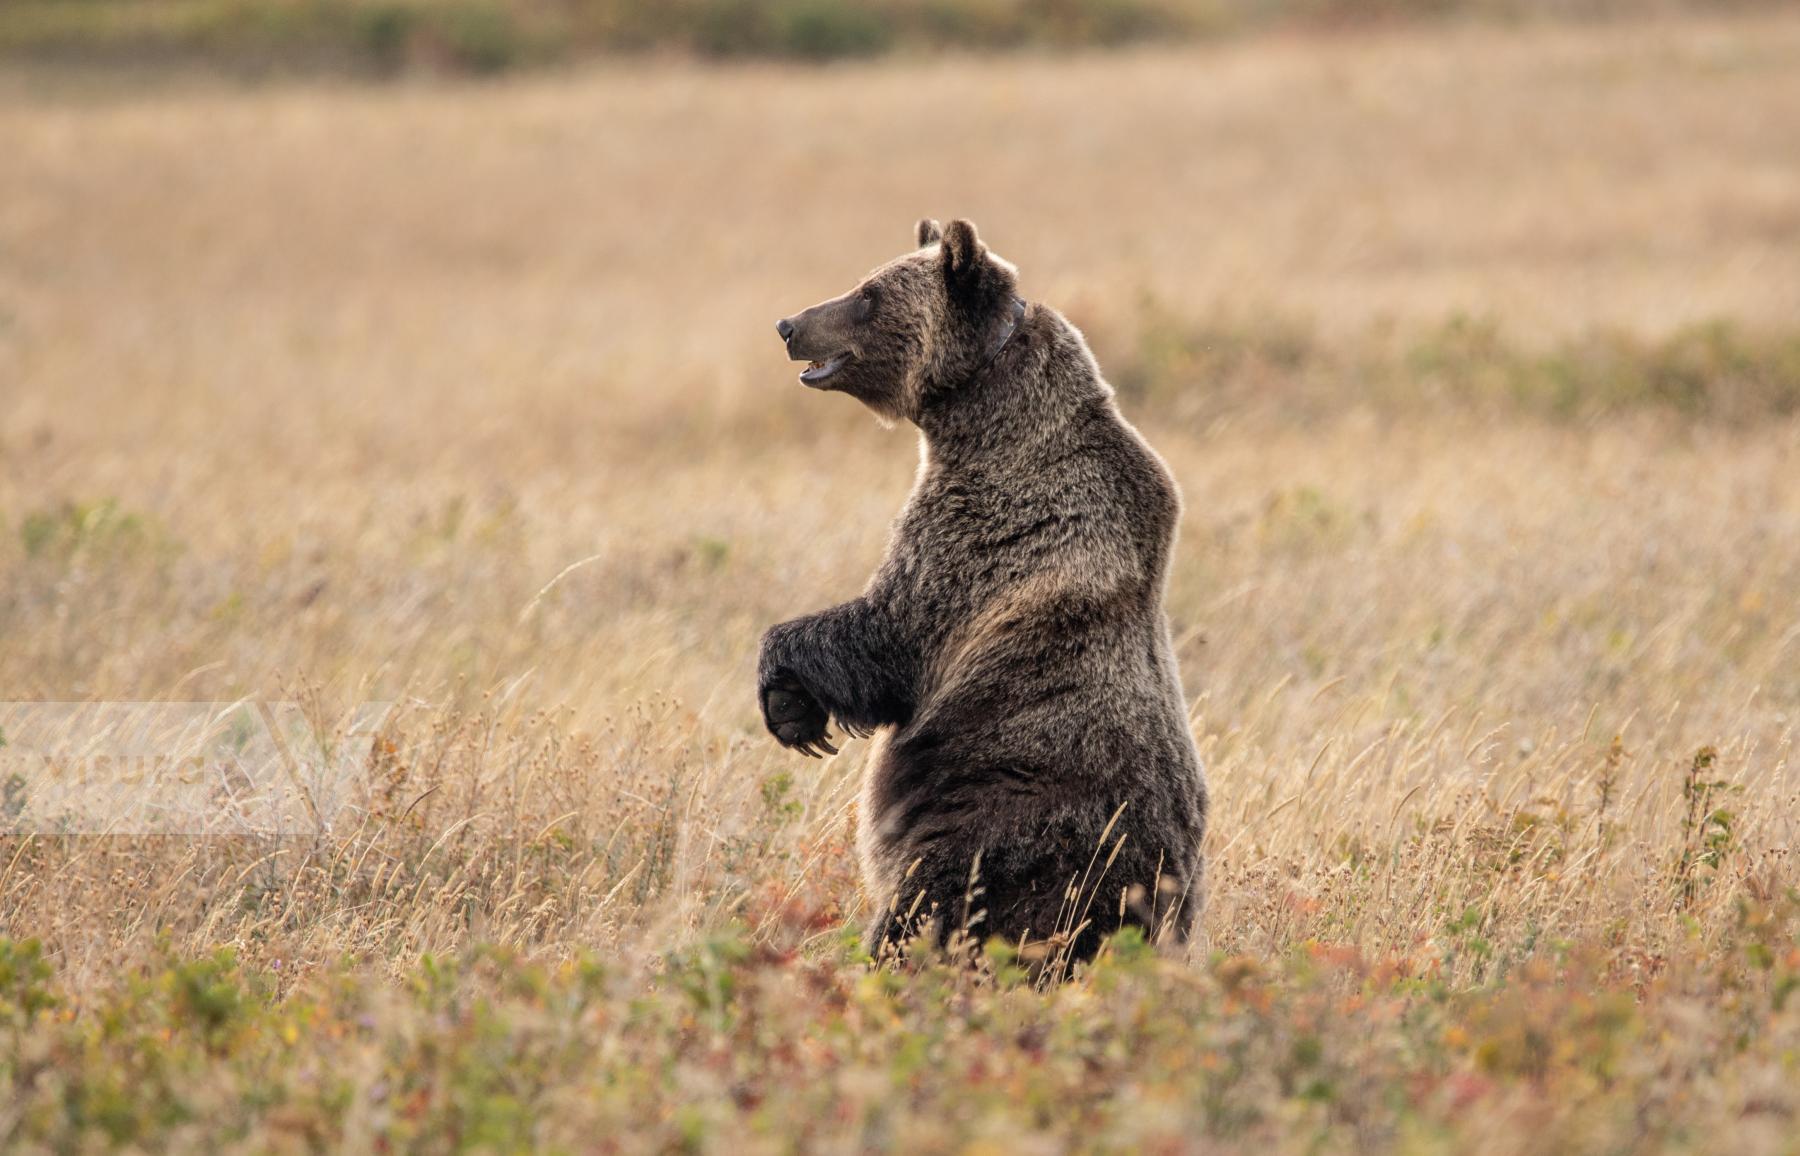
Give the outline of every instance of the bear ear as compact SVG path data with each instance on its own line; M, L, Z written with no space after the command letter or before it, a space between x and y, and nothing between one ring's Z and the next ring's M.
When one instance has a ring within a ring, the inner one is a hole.
M955 219L943 230L942 241L944 266L947 276L952 279L961 279L974 270L986 253L986 248L979 238L974 224L966 219Z
M937 219L923 218L918 221L916 227L916 239L918 247L922 248L940 242L942 238L942 229Z

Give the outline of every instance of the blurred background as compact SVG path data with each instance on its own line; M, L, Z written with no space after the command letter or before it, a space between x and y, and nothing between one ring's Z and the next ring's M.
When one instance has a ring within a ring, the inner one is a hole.
M1800 19L1782 4L1265 0L691 0L654 6L578 0L13 0L0 9L0 515L9 523L4 676L14 697L247 692L281 669L402 686L568 663L560 689L604 699L670 685L698 694L692 648L735 661L768 618L859 585L913 467L905 436L881 434L852 404L797 388L770 322L843 287L907 245L917 216L969 216L1022 271L1023 289L1085 328L1132 416L1169 446L1198 519L1225 519L1232 502L1354 534L1429 455L1515 431L1531 443L1650 417L1686 430L1757 427L1800 404ZM1330 478L1273 447L1306 431L1371 451ZM520 612L563 567L598 555L534 606ZM1408 436L1430 445L1405 464L1386 447ZM130 564L75 565L98 549L129 552ZM594 639L618 630L621 648L595 663ZM1196 579L1176 594L1202 602L1221 586ZM1209 480L1233 452L1257 464Z

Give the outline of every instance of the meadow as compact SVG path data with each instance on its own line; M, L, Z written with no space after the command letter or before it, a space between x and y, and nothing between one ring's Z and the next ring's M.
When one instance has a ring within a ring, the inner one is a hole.
M0 72L0 697L10 701L295 702L327 737L364 701L396 706L347 752L355 772L345 805L283 831L44 822L24 772L0 782L0 1136L11 1150L1371 1151L1486 1153L1800 1150L1800 172L1800 18L1771 12L1614 25L1430 26L1055 55L891 59L820 67L646 59L475 82L244 84L204 74L99 82L29 68ZM1185 953L1122 939L1074 983L1039 992L997 948L980 970L871 971L854 946L863 907L850 840L862 742L821 763L780 751L756 718L752 664L762 628L858 591L917 466L912 435L795 384L772 324L900 251L918 216L968 216L1021 271L1023 291L1074 319L1186 496L1168 605L1213 797L1206 910Z

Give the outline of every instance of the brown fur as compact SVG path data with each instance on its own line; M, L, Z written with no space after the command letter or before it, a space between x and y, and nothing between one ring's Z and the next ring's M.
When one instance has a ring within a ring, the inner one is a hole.
M766 724L779 741L808 753L831 749L828 719L852 734L880 732L868 758L859 836L866 880L878 906L868 934L871 950L889 950L922 930L937 937L966 923L973 936L1061 942L1073 958L1090 956L1104 934L1125 923L1185 939L1196 905L1207 797L1161 604L1180 502L1168 470L1121 415L1080 334L1049 307L1016 303L1016 270L990 253L968 221L918 223L919 249L879 268L854 289L782 323L791 355L839 366L817 384L853 395L883 417L916 423L924 440L919 479L895 527L886 558L859 599L770 629L760 659L760 689Z

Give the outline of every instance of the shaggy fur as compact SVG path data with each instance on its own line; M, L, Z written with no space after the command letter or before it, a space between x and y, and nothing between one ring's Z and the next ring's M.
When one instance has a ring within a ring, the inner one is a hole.
M792 356L838 367L816 385L852 394L882 416L913 421L923 435L921 470L881 564L859 599L769 629L758 669L764 720L779 742L809 754L831 750L828 719L853 736L879 732L870 754L858 821L865 880L877 906L867 943L879 955L922 933L939 940L956 928L1085 959L1122 923L1185 940L1197 902L1207 798L1161 600L1180 504L1168 469L1121 415L1080 333L1051 308L1017 302L1015 269L987 251L970 222L919 222L919 250L880 267L852 291L780 323Z

